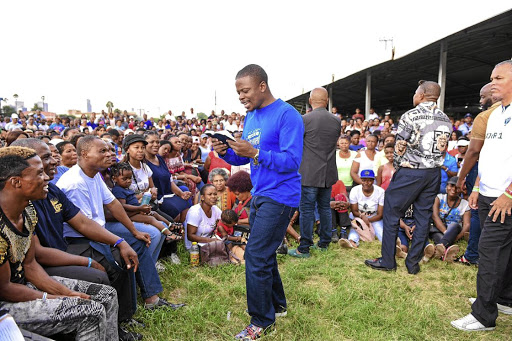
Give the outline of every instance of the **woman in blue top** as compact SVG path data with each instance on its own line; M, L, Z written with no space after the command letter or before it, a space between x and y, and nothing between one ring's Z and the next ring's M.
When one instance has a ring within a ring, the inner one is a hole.
M157 198L160 204L160 209L178 222L184 223L188 210L191 206L191 202L189 200L191 196L191 193L187 191L182 191L175 183L171 181L171 177L168 169L162 157L157 154L160 146L157 132L149 131L144 134L144 137L147 143L145 150L145 155L146 163L153 173L152 177L154 185L158 190L158 194Z

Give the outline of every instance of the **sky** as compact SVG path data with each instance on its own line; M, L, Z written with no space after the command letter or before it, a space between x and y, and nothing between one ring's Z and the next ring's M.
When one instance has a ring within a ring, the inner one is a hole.
M390 58L392 50L378 39L393 37L396 52L395 59L453 33L510 9L510 1L497 0L487 7L482 6L486 2L451 0L409 1L323 1L274 1L197 0L193 1L95 1L14 1L2 1L0 72L0 97L7 98L9 104L15 104L12 95L16 93L29 109L44 96L51 112L66 114L68 109L86 111L86 100L90 98L93 111L106 110L106 103L111 100L116 108L145 112L152 118L171 110L175 113L188 112L192 106L196 113L223 109L227 112L244 112L243 106L239 103L234 84L235 74L246 65L253 63L261 65L268 74L270 88L274 96L287 100L310 90L346 76Z

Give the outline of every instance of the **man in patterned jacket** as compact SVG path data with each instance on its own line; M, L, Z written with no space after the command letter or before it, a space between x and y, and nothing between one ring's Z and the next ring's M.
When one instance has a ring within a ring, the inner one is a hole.
M444 160L443 153L447 147L448 138L452 131L450 120L436 105L441 89L437 83L430 81L421 81L413 97L413 103L415 107L402 115L397 131L394 158L394 166L396 171L387 190L384 205L384 228L382 246L382 257L364 262L373 269L389 271L396 269L395 255L396 251L395 245L397 237L400 219L412 203L414 208L415 228L410 249L405 262L409 274L416 274L420 271L419 263L423 256L423 247L428 238L429 226L434 201L439 189L441 175L440 170Z

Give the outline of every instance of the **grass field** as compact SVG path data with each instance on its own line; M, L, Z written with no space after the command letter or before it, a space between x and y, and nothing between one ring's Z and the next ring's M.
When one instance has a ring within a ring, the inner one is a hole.
M280 271L288 301L288 316L277 319L277 332L263 340L512 340L512 316L499 315L495 332L470 333L459 331L451 327L450 322L471 312L468 297L476 297L476 268L433 260L421 268L421 272L415 276L407 274L403 259L398 260L397 272L386 273L372 270L364 265L364 260L380 255L380 242L362 244L357 250L342 249L333 243L327 252L315 251L310 259L295 259L288 256L278 256ZM229 340L249 323L249 316L245 314L246 305L244 266L229 265L213 268L204 267L190 268L188 264L188 254L180 244L179 254L183 264L178 266L166 263L166 270L161 276L164 288L163 296L173 302L185 302L188 306L177 311L163 310L151 312L139 309L136 317L145 323L146 327L137 331L143 333L146 340ZM461 251L466 248L461 243Z

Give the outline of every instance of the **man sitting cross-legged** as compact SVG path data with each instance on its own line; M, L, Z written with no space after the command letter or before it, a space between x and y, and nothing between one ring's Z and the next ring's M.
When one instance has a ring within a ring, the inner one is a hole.
M116 293L112 287L83 281L48 276L35 259L35 249L31 242L37 220L36 212L30 201L45 198L47 194L49 177L45 174L41 160L32 149L17 147L0 148L0 307L11 314L21 328L43 335L50 335L58 333L76 333L76 340L118 340L117 321L118 307Z

